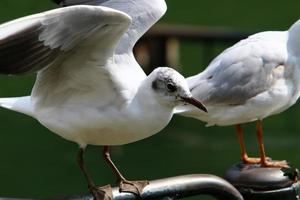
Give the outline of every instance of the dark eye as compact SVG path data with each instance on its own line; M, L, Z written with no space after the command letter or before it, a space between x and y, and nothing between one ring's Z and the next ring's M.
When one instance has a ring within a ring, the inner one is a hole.
M168 83L167 86L168 91L171 92L175 92L177 90L176 86L170 83Z

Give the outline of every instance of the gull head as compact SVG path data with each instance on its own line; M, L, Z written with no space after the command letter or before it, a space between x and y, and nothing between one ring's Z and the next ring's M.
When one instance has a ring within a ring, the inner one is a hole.
M149 76L151 83L151 89L153 92L155 97L159 102L168 106L175 107L184 104L191 104L204 111L207 112L205 106L198 100L193 97L190 91L187 83L184 77L174 69L166 67L159 67L154 70Z

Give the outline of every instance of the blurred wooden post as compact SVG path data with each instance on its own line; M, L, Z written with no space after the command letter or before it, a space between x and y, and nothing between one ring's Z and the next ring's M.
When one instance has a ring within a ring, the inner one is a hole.
M154 39L151 39L150 43L150 47L149 52L151 56L150 58L149 66L159 67L160 66L166 66L167 64L167 38L163 37L158 37Z
M180 64L180 43L188 41L200 45L204 45L205 49L202 58L204 58L204 62L207 63L213 58L214 49L214 45L218 43L233 43L247 37L250 33L228 30L219 28L213 29L204 27L186 26L164 25L157 25L152 28L140 39L135 48L134 51L137 59L147 73L151 72L155 68L159 66L166 66L175 67Z

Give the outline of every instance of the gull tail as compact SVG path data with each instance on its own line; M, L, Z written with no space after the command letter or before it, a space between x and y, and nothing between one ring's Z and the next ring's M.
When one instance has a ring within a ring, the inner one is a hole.
M26 96L24 97L3 98L0 98L0 107L1 107L18 112L34 117L33 111L30 98L32 98L29 96Z

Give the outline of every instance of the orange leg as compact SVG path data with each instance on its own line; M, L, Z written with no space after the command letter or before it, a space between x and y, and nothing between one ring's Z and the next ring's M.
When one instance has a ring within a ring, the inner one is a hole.
M260 120L258 120L256 124L256 130L257 138L259 146L260 155L261 161L261 166L264 167L280 167L278 168L285 167L289 167L286 161L272 161L268 160L265 154L265 150L263 142L263 136L262 125L262 121Z
M244 136L242 128L240 124L237 124L236 127L236 131L238 139L239 144L240 146L241 156L241 160L242 160L244 164L259 164L261 159L259 158L249 158L246 151L246 148L244 140Z

